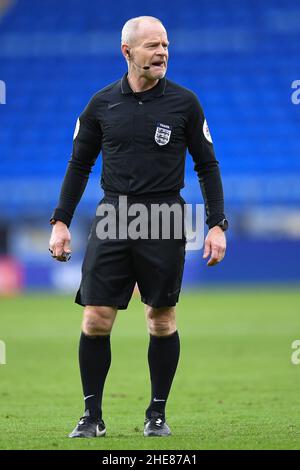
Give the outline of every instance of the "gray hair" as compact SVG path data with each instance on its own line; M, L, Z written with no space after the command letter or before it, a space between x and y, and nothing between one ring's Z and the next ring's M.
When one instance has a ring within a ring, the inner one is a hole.
M132 18L127 21L124 25L122 29L121 38L121 45L126 44L132 44L135 34L138 29L139 26L142 21L146 20L154 22L158 22L163 25L161 21L158 18L150 16L141 16L133 18Z

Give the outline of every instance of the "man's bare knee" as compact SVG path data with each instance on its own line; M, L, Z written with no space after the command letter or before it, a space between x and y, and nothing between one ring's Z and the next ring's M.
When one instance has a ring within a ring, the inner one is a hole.
M149 333L156 336L167 336L173 334L176 330L176 314L175 307L168 307L154 308L150 306L146 305L146 316L148 328Z
M102 336L110 334L117 313L117 309L113 307L103 306L86 306L84 309L84 313L83 317L82 328L83 333L89 336Z

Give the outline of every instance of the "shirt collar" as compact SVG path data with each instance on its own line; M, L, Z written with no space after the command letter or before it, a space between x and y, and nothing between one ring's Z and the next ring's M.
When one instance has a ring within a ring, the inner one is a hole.
M166 79L165 77L161 79L160 78L157 85L151 89L145 91L142 99L145 99L159 97L163 95L165 91L166 85ZM123 76L121 80L121 91L123 95L132 94L134 95L134 93L130 87L127 77L127 71Z

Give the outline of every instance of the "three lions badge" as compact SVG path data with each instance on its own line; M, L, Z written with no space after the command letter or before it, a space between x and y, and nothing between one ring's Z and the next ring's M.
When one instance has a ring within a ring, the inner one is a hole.
M155 140L158 145L163 146L168 144L169 143L172 131L172 127L168 125L161 123L157 122L156 125Z

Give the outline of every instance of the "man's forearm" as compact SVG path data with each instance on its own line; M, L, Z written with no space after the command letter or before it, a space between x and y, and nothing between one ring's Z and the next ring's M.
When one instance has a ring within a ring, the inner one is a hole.
M80 162L70 160L63 182L59 199L58 205L52 214L51 218L62 221L69 227L75 210L81 198L87 184L90 172L90 168Z
M224 199L222 182L218 164L218 161L212 161L198 166L200 167L194 166L197 173L205 205L206 217L207 215L206 222L209 228L211 228L219 222L225 217L224 210Z

